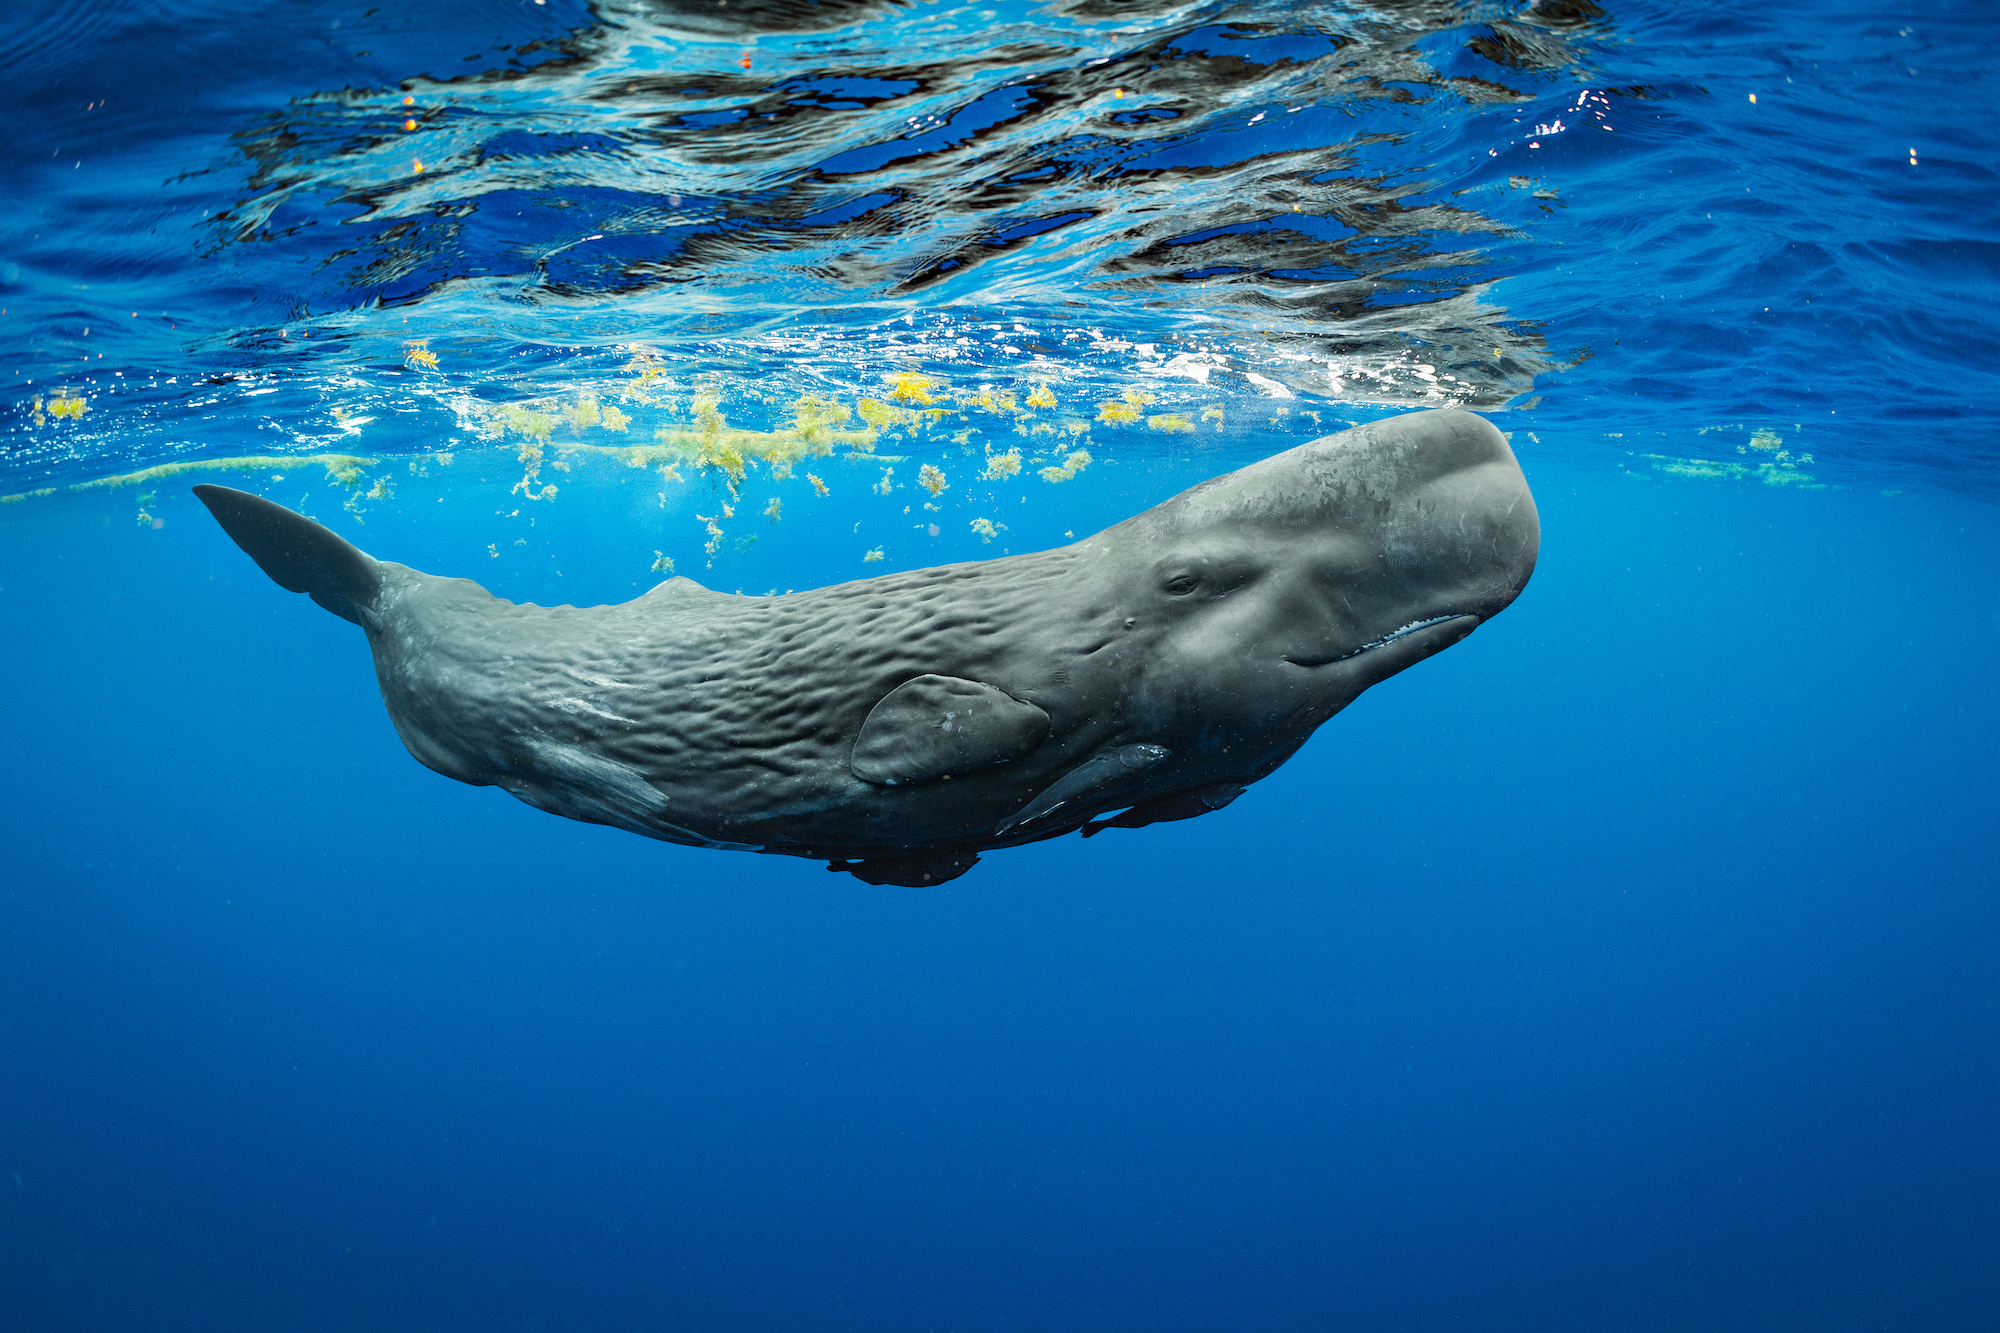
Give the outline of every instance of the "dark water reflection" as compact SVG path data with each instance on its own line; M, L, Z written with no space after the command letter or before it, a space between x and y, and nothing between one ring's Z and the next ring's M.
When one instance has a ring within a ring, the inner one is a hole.
M12 207L0 226L0 375L18 391L0 417L0 495L207 451L354 448L352 420L373 415L368 450L437 447L466 404L604 390L636 351L723 396L878 393L890 373L937 374L972 392L1052 382L1066 411L1130 391L1201 411L1224 397L1298 398L1291 425L1413 405L1532 406L1530 443L1684 477L1990 488L1995 456L1987 418L1995 293L1990 24L1970 7L1894 22L1857 3L1692 12L1666 3L1292 4L610 3L438 0L420 10L316 0L276 10L241 0L139 6L72 0L0 19L0 93L17 140L0 168ZM43 412L57 395L83 415Z
M294 321L384 306L509 316L553 310L584 317L563 332L571 338L745 338L834 312L863 330L914 313L979 307L1128 338L1255 334L1278 379L1308 387L1329 358L1356 358L1389 395L1422 398L1438 386L1408 370L1416 346L1456 400L1491 406L1521 391L1547 363L1539 336L1507 321L1484 295L1498 271L1493 250L1521 225L1491 194L1458 195L1488 112L1532 101L1575 68L1605 20L1593 4L1533 7L1496 26L1462 6L1122 5L974 8L929 5L744 3L599 6L600 24L560 44L531 42L479 73L303 98L236 136L254 166L243 200L218 222L215 240L297 273Z
M603 3L590 8L448 0L435 15L376 9L188 14L88 5L69 20L23 19L46 59L14 66L43 101L87 93L84 109L30 124L15 173L26 209L8 246L24 274L10 297L14 381L24 392L0 459L0 494L125 472L196 453L435 448L479 404L605 389L638 351L680 381L696 375L742 425L797 394L879 394L885 374L918 373L1021 392L1052 381L1066 410L1125 393L1197 413L1229 395L1356 404L1501 406L1577 355L1506 311L1496 291L1567 199L1519 160L1545 121L1603 115L1618 94L1592 89L1586 67L1611 30L1596 5L1316 4ZM43 411L57 397L89 409L60 419Z

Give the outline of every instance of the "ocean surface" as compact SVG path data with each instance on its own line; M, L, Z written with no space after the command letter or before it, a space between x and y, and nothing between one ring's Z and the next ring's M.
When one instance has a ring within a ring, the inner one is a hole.
M1 16L0 491L0 1328L23 1333L578 1333L1099 1330L1941 1333L2000 1328L2000 428L2000 11L1981 3L1029 3L880 0L445 0L427 5L68 0ZM1229 469L1359 422L1439 405L1475 409L1509 435L1542 512L1541 566L1518 603L1459 645L1374 688L1233 805L1199 819L997 851L949 885L875 888L801 859L680 847L560 819L420 767L390 728L360 634L264 577L189 494L199 481L244 487L319 519L371 553L541 605L623 602L675 572L724 592L773 593L1065 544Z

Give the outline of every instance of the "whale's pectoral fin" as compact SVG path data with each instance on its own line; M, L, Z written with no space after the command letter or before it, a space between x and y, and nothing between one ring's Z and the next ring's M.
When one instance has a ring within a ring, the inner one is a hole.
M946 676L925 674L899 685L873 707L857 736L849 765L856 778L880 785L904 785L969 773L1023 756L1040 744L1050 727L1047 714L1033 704L1025 703L988 684Z
M1155 823L1190 819L1220 809L1229 804L1245 790L1241 785L1219 784L1176 794L1157 800L1136 805L1108 819L1093 821L1082 828L1082 836L1088 838L1107 828L1139 829Z
M362 610L373 605L383 582L378 562L318 523L259 496L226 487L203 484L192 489L232 539L279 585L293 592L306 592L322 607L357 624L364 624Z
M995 831L1001 833L1063 813L1088 813L1087 806L1113 798L1140 780L1145 774L1172 753L1163 746L1140 743L1103 750L1053 783Z

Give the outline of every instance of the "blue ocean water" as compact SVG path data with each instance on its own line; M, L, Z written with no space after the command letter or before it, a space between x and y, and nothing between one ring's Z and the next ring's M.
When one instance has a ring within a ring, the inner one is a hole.
M33 5L2 19L8 209L0 224L0 593L7 862L0 884L0 1312L10 1330L102 1330L1972 1330L2000 1323L2000 913L1995 884L2000 436L1989 423L2000 345L1995 15L1988 6L1537 4L478 3L253 5ZM1542 511L1542 562L1522 599L1463 643L1372 690L1229 808L1195 820L1000 851L940 888L870 887L806 861L675 847L553 817L422 769L395 738L355 629L266 580L187 493L219 480L312 514L375 554L541 604L624 601L674 570L723 591L782 591L1063 543L1227 469L1357 421L1442 404L1473 407L1509 433Z

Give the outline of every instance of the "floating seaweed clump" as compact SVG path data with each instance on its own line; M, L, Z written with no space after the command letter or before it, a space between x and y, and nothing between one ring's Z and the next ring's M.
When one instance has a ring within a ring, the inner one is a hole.
M989 449L986 466L981 475L984 480L999 480L1018 475L1022 468L1022 458L1018 448L1009 450L1000 454L992 454Z
M520 493L530 500L554 500L558 489L552 484L542 485L538 491L536 484L545 460L543 448L532 440L523 445L518 456L525 468L524 477L511 488L512 493ZM557 461L550 465L566 471L567 465Z
M1098 406L1098 421L1111 424L1134 424L1141 420L1143 407L1155 401L1153 394L1137 388L1127 388L1120 399L1101 402Z
M889 398L891 402L927 405L935 401L934 391L937 387L936 382L925 376L913 373L899 373L891 376Z
M1040 473L1043 480L1053 483L1065 482L1073 478L1093 461L1091 454L1086 450L1079 449L1070 453L1065 459L1062 465L1043 468Z
M551 439L557 416L536 410L531 406L509 404L493 410L490 415L488 434L490 438L501 438L510 430L532 441L546 442Z
M1757 480L1772 486L1797 486L1807 489L1824 489L1826 485L1815 481L1812 475L1800 469L1800 464L1813 462L1812 455L1804 454L1794 457L1782 449L1773 461L1744 464L1701 458L1684 458L1654 454L1644 455L1653 462L1655 470L1670 475L1693 479L1738 480Z
M969 424L981 411L1000 417L1021 439L1004 451L987 442L978 478L987 482L1006 480L1033 469L1051 481L1071 480L1089 461L1090 419L1058 414L1058 398L1046 378L963 382L911 370L889 373L875 396L840 397L821 390L787 399L756 384L703 374L678 389L659 353L635 346L619 380L502 404L459 398L460 424L487 439L515 446L522 468L512 492L540 502L557 498L550 472L567 470L576 453L599 453L680 484L691 467L736 505L762 465L770 482L790 479L805 460L831 456L870 457L885 465L906 461L881 443L905 433L914 440L952 415ZM345 454L182 461L81 485L118 486L199 469L293 469L322 461L334 485L365 491L372 484L362 471L379 461ZM1098 406L1097 420L1173 432L1192 432L1194 411L1142 413L1155 397L1135 386ZM32 402L36 423L79 421L91 408L76 390L65 387ZM734 426L725 415L729 402L777 409L779 423L769 430ZM413 370L436 371L440 360L427 339L407 339L400 348L404 363ZM917 465L916 483L936 500L950 487L941 458ZM345 405L331 407L332 422L350 435L372 419ZM972 455L975 435L995 428L990 422L952 429L950 443ZM445 458L430 454L405 458L411 475L426 478ZM884 497L899 488L888 470L869 488ZM821 474L803 473L817 497L832 493ZM0 498L3 504L64 488L49 487ZM1219 405L1200 413L1201 422L1223 419ZM1762 432L1750 444L1761 451L1771 448ZM619 440L592 438L599 430Z
M719 552L725 538L724 530L719 526L716 516L706 516L695 514L696 520L704 524L708 539L705 544L704 549L708 559L707 564L712 568L715 555ZM734 511L725 505L721 517L732 517Z
M201 471L258 471L296 469L303 467L325 466L330 481L346 487L358 486L363 479L362 469L375 466L379 459L337 454L309 455L259 455L206 459L177 460L130 472L61 487L48 487L0 497L0 505L54 494L61 490L80 491L122 488Z
M1013 394L1004 390L997 390L989 385L982 385L978 394L971 397L960 397L955 400L962 409L975 408L998 413L1012 414L1019 410ZM1034 401L1031 396L1030 403Z

